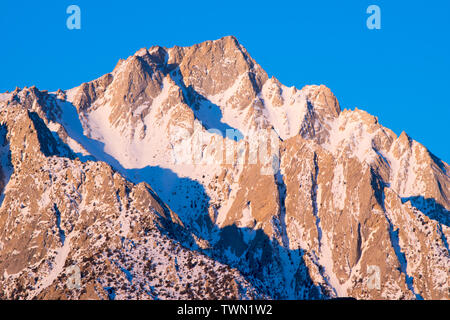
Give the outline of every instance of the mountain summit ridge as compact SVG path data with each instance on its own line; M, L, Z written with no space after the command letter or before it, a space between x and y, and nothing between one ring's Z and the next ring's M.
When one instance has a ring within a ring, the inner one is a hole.
M116 65L112 72L72 89L50 93L31 87L0 95L2 199L0 210L0 285L5 288L0 298L167 298L231 298L314 299L348 296L364 299L448 299L450 181L449 166L404 133L399 136L379 123L377 118L361 110L343 110L331 90L325 86L286 87L265 72L233 35L187 47L153 47L141 49ZM84 275L80 288L67 288L70 266L78 266ZM188 276L192 268L196 268L195 286ZM269 157L263 157L266 146Z

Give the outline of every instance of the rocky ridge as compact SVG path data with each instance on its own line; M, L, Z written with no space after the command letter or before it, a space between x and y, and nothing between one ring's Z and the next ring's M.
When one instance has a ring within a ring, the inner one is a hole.
M33 88L18 89L1 97L3 201L0 210L0 283L5 289L2 298L172 298L187 297L309 299L349 296L364 299L449 299L450 258L448 250L450 197L449 166L404 133L399 136L381 125L377 118L361 110L342 110L334 94L325 86L286 87L265 72L233 36L188 47L142 49L118 64L112 72L71 90L50 93ZM71 265L78 265L82 273L83 294L66 289L64 271ZM270 156L252 161L252 148L265 146ZM193 263L197 269L195 281L185 275ZM174 288L162 289L165 278ZM269 142L260 142L261 137L276 137ZM205 282L211 291L201 290Z

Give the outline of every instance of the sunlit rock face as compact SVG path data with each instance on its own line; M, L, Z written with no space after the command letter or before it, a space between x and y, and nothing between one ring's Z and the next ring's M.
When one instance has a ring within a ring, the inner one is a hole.
M156 46L142 49L118 63L112 72L73 89L51 93L31 87L0 95L0 299L188 299L192 298L273 299L323 299L349 296L361 299L449 299L449 235L450 185L449 166L404 133L399 136L381 125L377 118L361 110L342 110L334 94L325 86L286 87L265 72L233 36L188 47L165 48Z

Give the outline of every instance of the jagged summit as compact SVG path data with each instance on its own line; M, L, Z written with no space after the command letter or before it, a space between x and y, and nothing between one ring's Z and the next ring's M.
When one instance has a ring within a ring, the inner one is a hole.
M363 299L448 299L450 181L449 166L404 133L398 136L380 124L377 118L362 110L342 110L336 97L327 86L286 87L260 67L233 36L186 47L167 48L156 46L142 49L119 63L110 73L72 89L50 93L31 87L0 94L0 191L0 274L1 298L149 298L234 298L319 299L340 296L350 296ZM84 275L79 288L67 288L70 266L78 266ZM269 145L264 137L274 138Z

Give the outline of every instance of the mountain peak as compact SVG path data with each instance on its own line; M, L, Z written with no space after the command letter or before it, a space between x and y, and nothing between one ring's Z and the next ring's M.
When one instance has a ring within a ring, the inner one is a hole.
M449 242L450 232L448 219L450 180L448 166L403 132L399 137L379 123L375 117L359 109L342 111L335 95L325 86L286 87L274 77L270 78L233 35L187 47L145 47L120 62L112 72L65 92L48 93L31 87L0 96L0 298L171 299L239 298L310 299L350 296L361 299L448 299ZM67 290L69 271L74 265L82 270L81 289ZM381 277L369 282L376 273Z
M220 46L224 48L225 49L232 49L236 48L238 49L243 48L236 37L232 35L227 35L229 36L224 36L218 39L214 40L210 40L204 41L194 45L194 47L213 46Z
M320 109L324 109L329 115L333 117L337 117L341 112L340 105L336 97L330 89L322 84L318 86L316 85L312 85L306 86L301 90L305 90L307 95L309 99L315 102L315 108Z
M412 139L409 136L405 131L402 131L398 139L400 141L398 142L405 145L407 144L409 145L410 144Z

